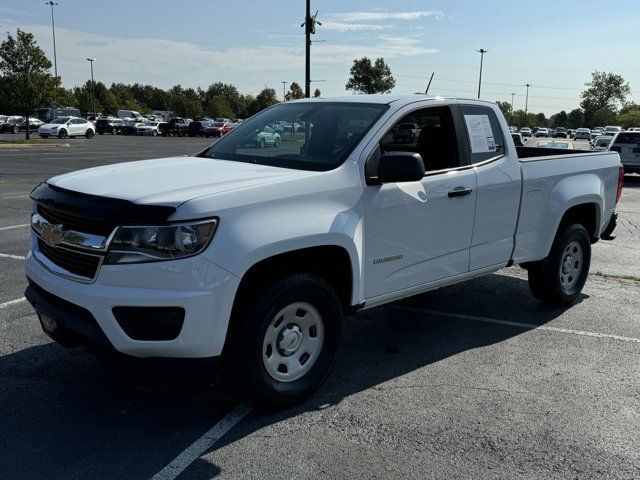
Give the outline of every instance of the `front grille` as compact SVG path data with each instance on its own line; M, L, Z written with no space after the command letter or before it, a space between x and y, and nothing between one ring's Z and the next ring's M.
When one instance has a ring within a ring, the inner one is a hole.
M38 237L38 246L41 253L52 262L58 266L73 274L84 277L88 279L94 279L100 264L101 257L93 255L86 254L73 250L50 246Z
M75 230L75 231L108 237L117 225L86 217L51 209L39 204L37 208L38 213L51 223L56 224L62 224L65 230Z

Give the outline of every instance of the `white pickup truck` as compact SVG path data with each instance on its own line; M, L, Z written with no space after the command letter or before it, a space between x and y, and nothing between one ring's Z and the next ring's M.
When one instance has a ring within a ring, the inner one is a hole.
M615 225L615 208L621 194L623 172L617 152L567 152L514 146L507 124L495 104L479 101L413 95L356 96L286 102L261 112L197 155L117 164L60 175L33 189L31 250L25 263L29 285L26 295L38 313L44 331L65 346L89 345L133 357L219 358L223 377L243 394L268 405L287 405L301 400L318 388L329 374L341 346L342 316L519 264L527 269L533 296L546 303L569 304L579 295L588 275L592 243L609 236ZM409 123L416 125L415 139L394 142L394 127Z

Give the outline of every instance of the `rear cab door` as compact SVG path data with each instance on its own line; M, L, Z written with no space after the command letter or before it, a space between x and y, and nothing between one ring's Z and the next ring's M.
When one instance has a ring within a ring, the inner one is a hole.
M496 266L504 266L511 258L514 246L515 233L520 207L522 183L520 165L513 141L509 141L508 125L495 105L482 102L460 102L460 112L463 117L468 141L470 162L476 174L476 204L472 242L470 250L470 271Z
M364 291L367 301L378 296L381 302L387 297L434 282L468 272L476 201L476 182L474 169L469 163L468 149L460 114L456 104L433 100L417 102L401 108L391 116L365 150L365 172L377 172L377 163L382 153L397 151L411 151L420 153L425 163L426 174L421 181L392 183L365 186L364 269ZM394 139L394 132L399 124L416 123L417 129L414 141Z

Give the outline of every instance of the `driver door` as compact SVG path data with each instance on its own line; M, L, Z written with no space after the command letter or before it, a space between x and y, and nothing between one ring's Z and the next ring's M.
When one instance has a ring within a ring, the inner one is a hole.
M365 190L365 295L366 299L409 289L468 272L476 199L476 179L474 170L467 166L457 134L452 113L449 107L434 107L409 111L393 125L379 142L379 152L375 150L366 162L375 162L376 155L391 151L411 151L420 153L425 163L426 174L421 181L391 183L367 186ZM393 139L394 130L400 123L417 123L417 133L412 143L398 142Z

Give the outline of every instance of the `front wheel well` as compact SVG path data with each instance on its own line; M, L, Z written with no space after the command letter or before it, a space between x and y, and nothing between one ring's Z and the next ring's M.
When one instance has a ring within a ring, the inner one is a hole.
M343 309L347 310L351 306L352 288L352 274L351 261L348 253L343 247L335 246L319 246L296 250L276 255L260 261L248 269L243 276L234 301L234 310L239 306L244 304L247 299L258 288L267 282L271 283L288 276L302 273L316 275L331 285L340 299Z

